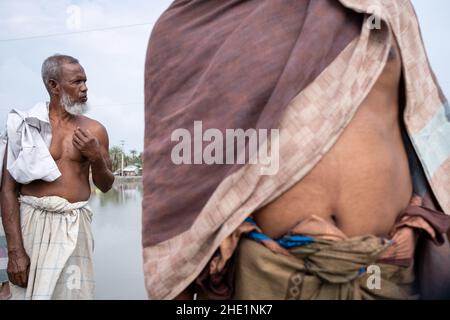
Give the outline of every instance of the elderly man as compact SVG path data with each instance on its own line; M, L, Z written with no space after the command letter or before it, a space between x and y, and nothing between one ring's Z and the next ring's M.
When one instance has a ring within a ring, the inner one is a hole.
M98 122L82 115L87 109L87 79L83 68L76 58L63 55L55 55L46 59L42 67L42 78L50 96L50 103L40 104L25 112L14 109L9 114L7 124L7 135L2 138L4 154L3 175L1 189L1 203L3 224L7 241L8 253L8 274L11 285L12 299L92 299L94 295L94 284L92 260L93 240L90 225L92 213L87 205L90 195L89 175L91 170L93 183L103 192L108 192L114 181L108 151L108 137L106 129Z

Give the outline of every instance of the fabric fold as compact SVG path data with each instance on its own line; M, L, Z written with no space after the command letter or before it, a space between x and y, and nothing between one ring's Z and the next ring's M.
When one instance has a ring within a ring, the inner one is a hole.
M17 109L13 109L8 115L6 127L6 131L0 135L0 155L1 163L3 164L5 153L7 153L8 157L6 166L8 171L17 183L22 184L27 184L35 180L43 180L49 182L56 180L61 174L49 150L52 138L51 126L48 116L48 106L44 103L38 103L28 111L21 111Z
M20 204L21 226L24 247L30 259L30 267L28 285L26 289L11 285L12 299L38 300L61 299L94 299L94 284L92 259L93 249L93 239L90 227L92 213L86 202L70 203L65 199L55 196L51 196L39 198L31 196L21 196L19 200Z

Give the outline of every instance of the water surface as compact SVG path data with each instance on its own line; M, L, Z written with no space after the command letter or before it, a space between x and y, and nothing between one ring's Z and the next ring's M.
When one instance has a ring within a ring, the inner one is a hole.
M94 252L94 269L96 281L96 299L146 299L142 266L141 231L141 216L142 184L140 179L130 179L131 181L124 182L116 180L114 186L108 193L102 194L99 190L94 188L89 204L94 213L92 227L95 241Z

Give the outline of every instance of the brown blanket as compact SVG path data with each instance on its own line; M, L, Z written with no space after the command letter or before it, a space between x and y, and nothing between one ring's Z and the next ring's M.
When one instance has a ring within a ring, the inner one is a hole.
M173 3L156 24L149 44L145 75L146 79L145 95L146 113L145 158L143 236L144 246L154 245L186 231L192 224L209 198L223 179L237 170L240 165L175 165L171 160L171 152L176 143L170 140L172 132L179 128L185 128L193 134L193 121L202 120L204 131L214 127L225 133L225 129L276 128L283 112L293 98L318 76L360 32L362 20L360 15L346 9L334 0L311 1L259 0L200 0L180 1Z

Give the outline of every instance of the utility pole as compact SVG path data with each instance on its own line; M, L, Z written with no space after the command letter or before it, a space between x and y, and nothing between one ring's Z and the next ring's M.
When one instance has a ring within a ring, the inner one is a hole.
M123 172L124 160L124 147L125 141L123 140L120 141L121 145L121 150L122 148L121 157L121 176L123 176Z

